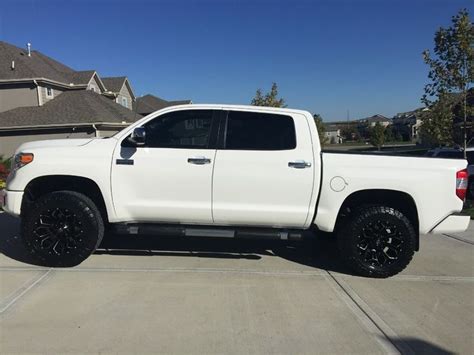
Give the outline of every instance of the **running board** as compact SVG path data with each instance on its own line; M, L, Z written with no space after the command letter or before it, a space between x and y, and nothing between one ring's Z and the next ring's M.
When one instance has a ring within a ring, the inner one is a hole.
M218 228L203 227L195 226L173 225L145 224L117 224L112 226L115 233L122 234L132 234L136 235L140 234L149 235L175 236L182 237L206 237L225 238L248 239L283 240L301 240L308 231L300 230L274 229L262 228Z

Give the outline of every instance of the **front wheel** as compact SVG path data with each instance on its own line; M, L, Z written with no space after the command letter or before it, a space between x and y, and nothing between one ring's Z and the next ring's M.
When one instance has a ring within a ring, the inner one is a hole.
M30 204L22 216L22 222L21 231L22 239L27 249L37 261L46 266L56 267L75 266L83 261L96 250L104 235L104 224L100 213L91 199L80 193L69 191L59 191L47 194Z
M342 256L351 269L360 275L369 277L384 278L392 276L400 272L409 264L415 251L416 233L412 224L401 212L393 208L382 206L369 206L358 208L338 230L338 244Z

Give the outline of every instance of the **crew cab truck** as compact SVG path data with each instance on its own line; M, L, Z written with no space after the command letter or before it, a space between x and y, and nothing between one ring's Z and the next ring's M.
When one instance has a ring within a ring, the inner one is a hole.
M375 277L388 277L403 270L419 247L419 234L454 232L466 230L470 218L461 214L467 186L466 160L457 160L322 152L315 123L310 113L298 110L249 106L211 105L183 105L164 109L147 116L110 138L53 140L27 143L18 148L3 198L6 211L21 218L21 236L28 250L46 266L74 266L85 260L99 246L106 228L128 233L165 233L169 235L285 239L299 239L309 231L335 232L342 257L357 274Z

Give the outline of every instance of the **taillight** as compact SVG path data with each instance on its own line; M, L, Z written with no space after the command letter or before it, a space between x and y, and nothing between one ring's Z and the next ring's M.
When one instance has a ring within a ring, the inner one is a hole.
M467 169L459 170L456 174L456 194L460 199L464 201L466 197L468 185L468 173Z

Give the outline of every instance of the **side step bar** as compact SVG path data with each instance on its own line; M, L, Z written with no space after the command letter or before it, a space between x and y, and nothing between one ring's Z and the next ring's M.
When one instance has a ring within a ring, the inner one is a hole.
M145 224L117 224L113 226L114 233L123 234L134 234L171 236L184 237L208 237L225 238L248 239L283 240L301 240L309 231L301 230L273 229L261 228L215 228L195 226L175 225Z

